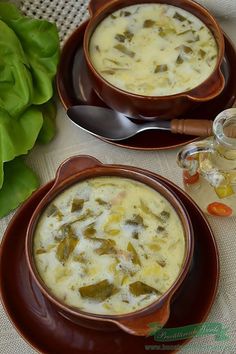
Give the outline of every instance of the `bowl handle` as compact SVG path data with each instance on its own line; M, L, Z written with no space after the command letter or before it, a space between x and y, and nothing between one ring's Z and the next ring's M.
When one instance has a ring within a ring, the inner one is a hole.
M59 167L56 173L56 176L54 186L60 183L75 174L86 169L98 166L101 166L102 164L100 161L93 157L88 155L78 155L69 158L62 163Z
M104 5L108 3L110 1L104 0L90 0L88 7L89 13L92 18L97 11L99 9Z
M147 336L152 335L154 324L156 329L161 328L165 325L169 318L170 314L170 306L171 294L161 303L160 308L155 311L149 313L145 316L140 315L140 317L134 319L134 316L130 316L126 319L116 320L116 325L126 332L133 335L142 336Z
M225 86L225 79L220 69L212 76L213 77L209 81L209 83L206 88L202 89L202 87L201 86L195 90L193 90L194 92L193 94L188 96L188 97L194 101L198 101L200 102L207 101L214 98L220 94L223 90Z

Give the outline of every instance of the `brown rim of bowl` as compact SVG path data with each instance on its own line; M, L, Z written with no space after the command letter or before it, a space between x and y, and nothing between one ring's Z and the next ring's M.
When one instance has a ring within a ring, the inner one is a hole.
M183 4L193 6L202 14L210 20L217 33L218 39L206 23L196 15L207 27L211 32L217 44L218 50L218 58L214 69L210 75L201 83L190 90L171 95L159 96L146 96L128 92L113 85L99 74L91 62L89 52L89 44L91 36L94 31L93 27L94 27L93 23L97 21L95 27L112 12L125 7L141 3L158 3L171 5L185 9L184 7L176 5L174 0L155 0L152 2L149 0L132 0L132 4L119 6L119 3L126 2L123 0L110 0L102 5L92 16L89 20L85 29L83 45L83 50L87 65L96 77L99 81L100 80L111 89L120 93L143 100L154 100L158 97L158 100L165 100L168 98L180 98L184 97L196 102L204 102L212 99L221 93L225 85L225 80L222 72L221 71L221 65L223 60L225 47L224 42L224 37L221 29L216 20L205 7L191 0L176 0ZM194 97L194 91L199 89L206 84L208 80L212 79L217 75L220 77L222 82L221 89L214 93L213 94L200 97ZM109 11L100 20L99 18L107 9ZM108 9L115 7L110 11ZM191 11L185 10L191 13Z
M137 317L141 316L146 312L155 312L155 307L169 297L171 298L181 285L189 271L193 254L194 246L194 234L190 218L186 209L183 204L174 192L170 191L167 187L140 172L127 169L124 167L117 167L105 165L100 166L95 168L97 173L93 172L94 168L90 168L73 175L55 186L55 184L41 201L35 210L32 216L29 224L27 230L25 246L26 256L27 263L31 274L34 280L41 291L50 301L62 310L72 315L81 317L92 320L98 320L110 322L117 324L119 319L127 319L134 316ZM161 194L175 209L182 224L185 236L185 253L181 271L172 286L160 298L149 305L139 310L125 314L117 315L108 315L96 314L83 311L71 306L66 305L52 294L43 281L38 272L34 261L33 250L33 243L34 231L42 213L48 205L53 199L66 189L77 183L90 178L94 178L99 176L113 176L129 178L148 185L150 187Z

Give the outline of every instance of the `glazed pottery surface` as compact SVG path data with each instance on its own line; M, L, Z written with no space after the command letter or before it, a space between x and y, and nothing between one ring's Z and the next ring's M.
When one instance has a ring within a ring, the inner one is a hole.
M156 342L152 336L147 338L134 337L122 331L108 333L84 328L77 325L61 316L52 305L42 294L31 275L26 262L24 247L27 226L34 210L40 201L52 187L52 181L35 192L31 198L21 207L12 220L4 236L1 247L0 270L1 297L5 310L13 324L26 341L38 351L45 353L55 353L62 354L66 352L83 354L95 351L99 354L110 354L111 350L115 354L133 352L140 354L146 353L145 345L165 345L165 342ZM204 322L214 301L218 285L219 273L219 264L218 251L213 234L203 214L194 202L178 187L159 175L143 170L145 174L164 183L177 194L189 212L193 225L195 236L195 247L192 266L189 274L171 305L170 317L165 328L179 327ZM185 344L189 340L185 340L168 342L169 345L180 346ZM87 158L81 158L81 164L86 166ZM173 353L173 350L165 350L166 353ZM9 259L11 259L11 265L9 268ZM163 352L156 350L157 354ZM135 170L134 166L129 169Z
M85 104L105 107L104 102L98 97L93 89L92 84L88 77L83 51L83 40L84 32L88 23L88 21L80 25L70 36L63 47L57 77L57 90L62 103L66 109L71 106L81 104ZM224 109L229 108L233 105L236 97L236 78L234 64L236 61L236 50L228 37L224 34L225 42L225 54L222 65L222 69L225 79L225 87L222 93L216 98L210 101L199 104L198 107L181 116L181 118L214 119L217 114ZM144 150L155 150L170 149L178 147L195 140L195 137L177 134L173 134L169 132L150 131L139 133L140 134L126 140L118 142L113 142L105 139L101 139L114 145L131 149Z

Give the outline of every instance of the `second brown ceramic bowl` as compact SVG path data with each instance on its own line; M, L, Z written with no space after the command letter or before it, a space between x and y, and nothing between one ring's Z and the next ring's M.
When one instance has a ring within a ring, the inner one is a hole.
M224 40L222 32L217 22L211 14L203 7L191 0L112 0L108 1L102 0L91 0L89 7L91 17L85 31L84 40L84 53L89 75L94 89L97 94L109 107L122 113L129 117L145 120L152 120L158 118L168 119L179 116L200 103L208 101L218 96L224 88L224 78L220 68L223 59L224 51ZM183 9L198 17L211 31L216 41L218 48L218 53L217 62L215 68L211 74L206 80L196 87L188 91L172 95L164 96L144 96L128 92L120 89L114 86L104 79L95 69L90 59L89 48L89 44L91 36L99 23L110 14L119 9L135 4L151 3L169 4Z
M193 228L188 214L185 208L177 196L169 189L159 182L148 177L141 173L129 170L125 168L109 165L104 165L95 159L87 156L87 166L81 169L79 162L81 157L71 157L63 163L57 171L56 178L54 185L42 200L34 212L30 221L27 232L26 241L26 256L29 269L35 281L44 295L62 315L76 323L86 327L105 330L112 330L120 328L130 334L144 336L148 334L150 329L148 326L149 323L155 322L163 326L168 320L170 313L170 304L173 297L186 277L190 267L193 254L194 242ZM137 311L122 315L101 315L89 313L67 305L53 295L42 280L37 270L34 259L33 252L34 233L39 219L43 211L54 198L63 191L75 183L98 176L117 176L139 181L159 192L162 196L168 200L176 211L179 217L183 227L185 238L185 254L181 270L176 280L166 293L153 303L142 309Z

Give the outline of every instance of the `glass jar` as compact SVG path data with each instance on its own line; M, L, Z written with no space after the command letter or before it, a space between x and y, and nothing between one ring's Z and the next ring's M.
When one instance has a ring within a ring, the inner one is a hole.
M213 130L214 136L203 140L186 145L178 154L177 159L177 163L183 170L183 184L186 191L207 214L224 217L236 215L236 108L230 108L220 113L215 119L213 123Z

